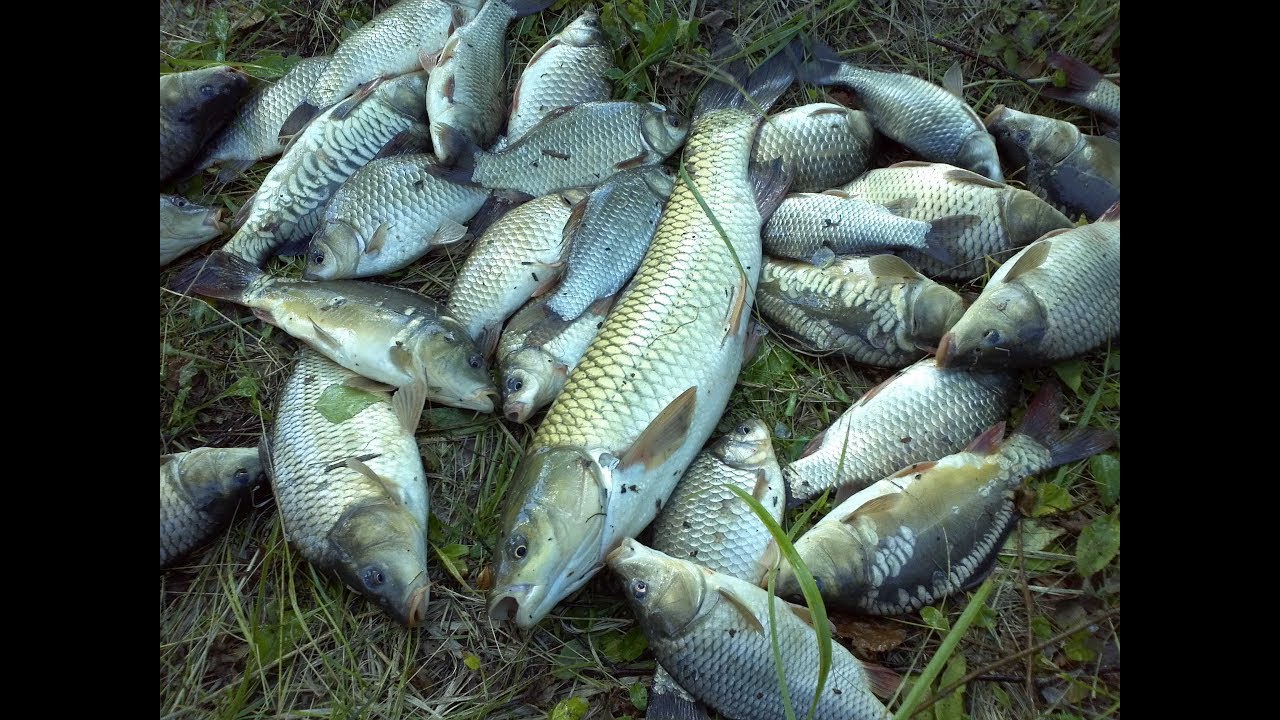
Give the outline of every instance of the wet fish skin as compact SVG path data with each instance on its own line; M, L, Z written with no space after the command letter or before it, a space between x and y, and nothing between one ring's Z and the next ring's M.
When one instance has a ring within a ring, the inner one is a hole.
M453 165L467 145L452 142L441 126L447 125L475 145L486 148L495 137L503 119L503 97L506 87L502 81L505 64L505 39L507 27L517 14L513 8L500 0L488 0L471 21L453 30L438 56L436 65L431 69L426 94L427 113L430 118L434 151L442 164Z
M1120 212L1118 203L1096 222L1073 229L1050 233L1012 257L997 270L980 295L941 342L938 352L939 366L982 369L1040 367L1096 349L1120 334Z
M1099 114L1117 127L1120 123L1120 87L1113 82L1105 78L1096 70L1080 60L1057 52L1049 52L1046 59L1048 66L1063 71L1067 78L1066 88L1046 87L1041 89L1041 94L1083 107Z
M1110 138L1083 134L1072 123L1018 111L1000 105L986 119L988 128L996 138L999 149L1014 166L1026 167L1025 181L1030 189L1072 217L1084 214L1090 220L1096 219L1120 199L1120 144Z
M680 147L688 132L688 123L682 116L654 103L611 101L586 103L553 111L516 141L495 153L477 151L473 158L474 168L473 181L492 189L517 190L536 197L576 187L595 187L619 171L641 166L660 164Z
M239 502L264 476L257 448L245 449L203 447L185 452L160 456L160 568L166 566L201 544L230 520Z
M842 256L824 269L802 262L766 258L756 300L761 312L770 323L801 339L811 350L824 353L838 352L864 364L886 367L903 367L922 358L926 348L936 348L944 333L960 319L966 305L957 293L924 277L895 255L880 255L868 257Z
M478 345L488 354L496 347L503 322L531 297L551 287L563 271L567 245L564 228L573 207L584 196L579 191L570 191L563 193L553 193L527 202L510 211L488 228L476 242L455 280L447 306L448 313L459 321Z
M206 142L225 125L235 112L237 105L248 89L248 77L243 73L226 65L160 75L160 181L162 185L186 167L198 154Z
M283 156L270 171L248 205L246 219L222 250L260 266L285 245L305 240L319 228L325 206L342 184L380 153L411 152L424 150L428 141L424 99L426 72L417 72L377 83L366 97L354 96L316 117L290 145Z
M794 173L792 193L819 193L854 180L868 169L873 154L878 144L878 137L866 113L836 104L823 102L803 105L769 116L762 126L753 151L753 162L764 163L780 157Z
M216 237L226 230L226 225L221 220L222 208L209 207L196 204L179 196L160 194L160 266L163 267L178 257Z
M462 326L437 303L409 290L367 282L346 280L312 282L273 277L237 257L215 252L204 262L193 263L170 285L173 290L228 300L252 308L257 317L276 326L309 345L337 363L372 380L399 388L392 401L407 429L415 429L426 399L457 407L491 413L496 392L483 357Z
M510 320L500 339L497 353L501 388L503 395L503 414L509 421L524 423L537 411L551 402L563 390L568 374L574 370L597 333L614 301L612 296L595 302L574 320L566 322L546 307L551 296L545 295L528 304Z
M316 567L337 572L348 585L410 628L425 619L430 593L426 547L429 496L419 450L412 431L402 426L387 393L363 388L362 378L306 347L299 349L297 363L282 390L268 452L272 484L287 538ZM351 417L335 422L325 414L326 393L363 392L370 403Z
M479 211L490 192L475 185L454 182L449 171L439 166L432 154L410 154L375 159L360 169L338 188L325 207L321 224L308 245L305 279L322 280L376 276L404 268L434 249L456 243L464 238L467 222Z
M856 491L914 462L927 462L960 450L984 430L1005 417L1016 398L1016 376L1010 372L980 373L937 368L933 357L925 357L862 396L830 426L812 440L798 460L782 467L794 504L811 499L826 490L845 486Z
M279 129L278 137L283 141L297 134L317 115L341 101L363 84L380 77L391 77L422 70L422 59L439 54L452 31L470 21L480 9L485 0L402 0L377 15L347 38L335 51L329 64L307 93L304 99L289 115Z
M564 277L550 299L549 308L565 320L574 320L598 299L614 295L634 274L651 242L664 206L674 187L674 175L662 165L620 172L591 192L582 204L575 207L566 229L569 245Z
M1058 432L1059 404L1053 398L1057 386L1047 383L1030 403L1021 428L1005 440L1003 421L992 427L966 449L935 461L911 465L845 500L795 542L795 547L817 582L827 606L880 615L911 613L955 591L978 584L994 565L996 557L1019 517L1012 494L1025 478L1105 450L1115 441L1111 432L1086 427ZM791 566L785 560L775 585L782 597L802 597Z
M1068 218L1031 192L993 181L978 174L946 164L909 161L870 171L840 189L847 194L881 205L907 201L900 214L913 220L933 221L946 216L971 215L980 218L946 243L956 261L947 264L914 249L895 252L925 275L935 279L969 281L985 276L987 256L999 259L1054 229L1071 227L1073 223Z
M813 45L814 59L802 67L801 76L805 81L824 86L838 86L853 90L877 131L905 145L926 160L951 164L971 171L1000 183L1003 178L995 143L978 116L961 97L944 88L920 78L900 73L874 71L841 61L830 47L815 41Z
M272 83L262 86L240 107L235 116L207 146L195 166L195 170L202 170L216 164L220 166L217 181L226 184L258 161L280 155L285 149L278 136L279 128L291 111L304 100L306 93L324 71L330 60L330 56L319 56L301 60L282 77Z
M542 46L530 59L521 75L514 92L507 124L507 133L498 149L516 141L552 111L562 107L575 106L588 102L607 101L612 95L610 83L604 75L613 65L613 55L600 28L598 13L589 6L572 23Z
M768 592L744 580L707 570L688 561L672 558L626 538L606 559L620 579L622 589L659 662L685 689L726 717L738 720L784 716L769 628ZM839 643L832 643L832 664L813 718L824 720L887 720L891 715L871 692L869 675L861 663ZM817 688L818 642L806 609L778 601L774 612L778 646L786 670L789 695L797 711L809 705Z

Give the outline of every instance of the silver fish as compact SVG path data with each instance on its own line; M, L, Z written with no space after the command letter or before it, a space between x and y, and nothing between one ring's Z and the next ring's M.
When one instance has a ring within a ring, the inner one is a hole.
M440 52L452 31L471 21L485 0L402 0L376 16L346 39L335 51L329 64L307 93L304 99L289 115L279 129L278 136L283 141L297 134L322 111L341 101L363 84L380 77L390 77L421 70Z
M503 147L516 141L551 112L556 109L591 102L608 100L612 94L610 83L603 75L613 66L613 53L605 43L597 12L589 6L567 27L549 40L532 56L521 74L513 95Z
M260 266L276 251L289 244L303 241L318 229L326 203L346 180L380 153L411 152L425 148L428 140L424 99L426 73L418 72L377 83L318 116L289 146L281 160L271 170L256 193L241 211L246 219L222 250Z
M811 350L823 353L838 352L862 363L886 367L903 367L921 358L927 349L935 349L944 334L963 314L965 305L959 294L924 277L903 260L890 254L867 257L843 257L824 269L803 263L766 258L756 300L762 315L784 331L801 339Z
M160 183L164 184L196 158L204 144L220 130L233 115L240 100L248 90L248 77L243 73L226 65L160 75Z
M940 343L937 359L940 367L1000 368L1038 367L1078 355L1098 347L1120 334L1120 211L1119 202L1095 223L1068 230L1051 232L1010 259L997 270L980 295Z
M286 145L279 140L279 128L291 111L304 100L306 93L324 71L330 60L330 56L319 56L301 60L282 77L273 83L262 86L243 104L230 122L208 145L196 166L196 170L219 164L218 182L226 184L260 160L267 159L282 154Z
M502 323L532 296L543 293L555 283L563 269L567 246L564 228L573 207L583 197L579 191L546 195L522 204L504 215L485 231L475 244L454 282L448 301L448 312L463 325L488 356L496 348Z
M996 182L975 173L946 164L909 161L871 171L840 189L848 194L879 204L901 203L902 215L911 219L929 222L948 216L969 215L979 218L948 243L955 262L945 264L928 255L911 250L897 252L910 264L928 277L968 281L986 275L986 257L1001 258L1053 229L1071 227L1071 221L1033 193Z
M811 440L798 460L783 467L793 502L805 501L830 488L847 487L858 490L911 463L929 461L960 450L984 430L1005 417L1016 397L1016 376L1010 372L978 373L936 367L933 357L926 357L863 395L830 426Z
M497 352L504 416L513 422L526 422L537 411L551 402L562 391L569 373L574 370L601 326L615 298L611 296L596 301L571 321L565 321L547 308L550 297L545 295L530 303L513 317L501 336Z
M598 299L614 295L634 274L650 244L663 208L673 189L674 177L665 167L657 166L620 172L591 192L584 201L575 206L565 229L569 239L568 257L563 279L551 297L548 307L563 319L572 320Z
M425 617L430 595L426 547L429 495L420 453L412 431L402 426L386 392L368 389L361 377L307 348L300 348L296 366L281 391L276 420L267 451L272 485L287 539L316 567L335 571L349 585L408 627L418 625Z
M817 638L808 609L776 600L774 618L770 620L768 592L751 583L654 551L627 537L605 560L619 576L624 593L659 662L684 688L726 717L735 720L784 717L771 632L776 632L776 647L786 671L789 696L798 715L808 707L817 689L819 654ZM887 720L892 716L872 693L872 679L862 663L840 644L833 642L830 670L813 717L820 720Z
M1049 383L1032 399L1019 430L1004 440L1004 425L1001 421L960 452L935 461L911 465L843 501L794 544L818 585L827 606L881 615L911 613L951 593L978 584L994 566L998 552L1019 518L1012 494L1025 478L1103 451L1115 441L1111 432L1090 427L1061 432L1057 429L1059 404L1053 400L1057 385ZM775 585L782 597L802 597L791 567L785 560Z
M762 127L753 150L753 161L767 163L774 159L780 159L795 173L791 189L795 193L821 192L852 181L868 169L878 138L866 113L832 103L812 103L787 110L768 117Z
M571 188L597 186L619 171L637 167L660 164L682 144L688 131L688 124L683 117L658 104L619 101L586 103L553 111L520 138L497 153L475 152L473 181L489 188L518 190L536 197Z
M965 101L961 92L962 80L958 63L948 73L946 89L920 78L900 73L874 71L841 61L830 46L814 41L814 59L801 67L800 74L805 81L824 86L838 85L853 91L878 131L904 145L928 161L948 163L974 172L998 182L1003 179L995 143L979 117Z
M160 266L163 267L178 257L218 236L227 230L226 224L221 221L222 208L207 207L193 203L179 196L160 194Z
M1026 167L1025 181L1031 190L1073 217L1084 214L1091 220L1096 219L1120 199L1120 143L1107 137L1084 135L1072 123L1013 110L1000 105L985 120L1001 151L1014 167Z
M980 221L979 217L966 214L943 217L927 222L902 216L916 201L912 198L904 198L882 205L840 190L829 190L822 193L800 193L787 196L767 224L763 232L764 250L770 255L807 261L820 266L831 262L835 255L875 253L885 251L914 249L948 263L954 258L950 247L969 229Z
M1045 87L1040 91L1043 95L1081 106L1099 114L1116 126L1120 124L1120 87L1113 82L1105 78L1096 70L1080 60L1057 52L1049 52L1047 58L1048 65L1063 72L1066 76L1067 83L1065 87Z
M242 449L201 447L191 451L160 456L160 567L164 567L202 543L229 521L241 499L264 477L257 448Z
M453 182L450 170L440 167L431 154L411 154L375 159L359 170L336 191L325 207L322 221L308 247L305 279L320 280L365 277L389 273L404 268L433 249L453 244L463 239L467 230L465 224L479 211L490 192L476 185Z

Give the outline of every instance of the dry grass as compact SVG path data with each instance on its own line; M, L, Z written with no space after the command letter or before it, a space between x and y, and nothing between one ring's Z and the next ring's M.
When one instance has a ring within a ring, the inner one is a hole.
M649 683L654 661L622 641L635 624L604 572L529 632L488 623L477 582L498 532L497 519L530 428L466 411L430 406L418 437L431 488L433 598L425 627L408 632L334 578L317 573L287 545L269 493L262 492L225 533L160 577L160 713L162 718L541 718L566 697L586 698L589 718L640 717L631 686ZM1043 77L1043 50L1061 49L1111 73L1119 69L1119 3L988 0L850 2L635 0L604 4L604 22L616 43L619 68L631 71L616 93L685 107L715 30L735 29L752 51L773 47L794 29L803 27L873 67L905 71L938 81L958 55L927 40L935 35L976 51L1000 37L1028 40L1000 62L1029 77ZM1119 717L1119 558L1089 579L1078 575L1074 539L1089 520L1107 513L1085 462L1029 483L1061 487L1060 510L1022 525L1002 558L989 608L958 648L969 670L980 669L1093 617L1106 617L1071 638L991 670L966 686L965 704L970 717ZM188 298L160 289L160 451L167 454L206 445L252 447L269 425L297 343L237 306ZM388 2L167 1L161 3L161 71L233 60L260 77L272 77L281 66L259 59L324 53ZM755 414L776 430L775 446L782 461L794 460L807 440L888 373L831 357L811 358L772 334L739 381L720 429ZM1067 119L1093 131L1088 111L1038 98L1025 86L965 56L966 96L982 116L998 103ZM1119 351L1086 357L1066 419L1119 430ZM858 655L908 674L925 666L943 635L911 616L872 625L905 631L896 647ZM511 66L518 69L550 34L569 23L583 3L575 0L517 22L512 31ZM457 249L382 279L443 301L465 254ZM643 25L670 15L711 20L696 43L678 42L659 58L645 52ZM209 198L201 177L178 189L193 200L239 208L267 172L265 163ZM796 88L778 107L821 99L817 88ZM939 606L953 622L968 600L962 593ZM1024 401L1034 387L1055 373L1048 369L1027 374ZM272 271L297 277L301 267L278 260ZM451 558L465 585L446 572L441 553ZM906 156L900 148L890 148L886 161ZM161 272L162 287L175 272Z

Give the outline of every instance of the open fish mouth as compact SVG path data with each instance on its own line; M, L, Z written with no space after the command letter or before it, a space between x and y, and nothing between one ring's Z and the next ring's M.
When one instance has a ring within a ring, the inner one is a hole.
M429 584L425 584L410 593L407 604L407 613L405 619L405 624L410 628L418 626L425 620L429 601L430 591Z
M220 234L224 233L229 229L227 224L222 219L224 212L223 208L217 208L207 215L204 222L205 225L214 229Z

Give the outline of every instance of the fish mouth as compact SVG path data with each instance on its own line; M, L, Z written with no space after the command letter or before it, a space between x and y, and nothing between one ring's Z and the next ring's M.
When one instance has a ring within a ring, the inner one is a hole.
M513 621L521 628L529 628L536 624L551 608L541 608L547 596L546 587L529 584L510 585L492 596L489 603L488 611L492 621Z
M946 368L951 367L954 363L955 354L954 347L954 333L948 332L942 338L937 349L935 357L935 365L939 368Z
M485 388L474 393L468 398L463 398L460 406L465 409L475 410L482 413L492 413L495 408L494 400L500 397L497 391L491 388Z
M986 117L983 121L985 127L989 129L1003 117L1007 109L1005 105L1001 104L995 107Z
M508 401L503 408L505 417L512 422L521 423L525 422L530 414L529 404L522 401Z
M637 553L638 543L632 538L624 538L615 548L606 555L605 559L605 563L612 567L616 567L618 563L625 562Z
M206 217L204 224L214 229L220 234L225 233L228 229L228 225L222 219L224 212L223 208L217 208L211 214Z
M426 583L414 590L408 595L407 611L403 620L406 626L410 628L416 627L425 621L430 595L430 588L429 583Z

